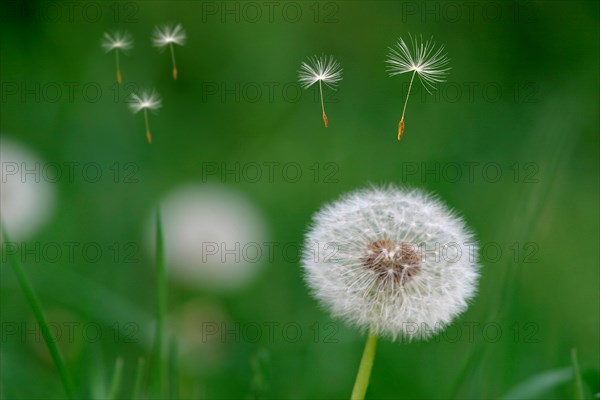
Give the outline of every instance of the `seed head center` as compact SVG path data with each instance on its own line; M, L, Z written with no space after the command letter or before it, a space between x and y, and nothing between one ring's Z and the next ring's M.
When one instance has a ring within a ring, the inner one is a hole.
M419 273L421 266L421 257L417 247L408 243L403 242L395 243L386 239L371 242L366 249L362 261L365 267L375 272L379 278L386 280L393 280L401 284L406 283Z

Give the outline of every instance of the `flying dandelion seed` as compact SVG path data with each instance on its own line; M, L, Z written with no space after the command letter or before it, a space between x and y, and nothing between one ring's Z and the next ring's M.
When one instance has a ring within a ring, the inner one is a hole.
M411 47L400 37L395 47L389 49L387 62L389 76L393 76L410 72L412 72L412 74L398 129L398 140L400 140L404 131L404 118L407 104L415 75L417 75L425 88L429 93L435 89L435 85L444 81L447 74L450 69L446 67L449 61L445 53L443 53L444 47L440 46L437 50L435 42L431 39L424 42L422 38L414 37L409 34Z
M174 44L182 46L185 44L186 38L186 34L180 23L174 26L170 25L158 26L154 29L152 40L154 46L162 50L168 46L170 49L173 67L173 79L177 81L177 70L174 49Z
M122 76L120 66L119 51L122 51L124 53L133 47L134 42L130 34L126 32L118 32L112 33L104 32L103 39L101 45L105 52L115 51L116 63L116 67L117 81L120 85L122 82Z
M328 118L325 112L324 106L324 102L322 85L323 83L334 90L339 82L342 80L342 70L339 63L331 56L322 56L320 57L314 56L312 57L308 57L308 62L302 62L299 72L299 81L303 88L306 89L318 82L319 86L323 120L326 128L328 127Z
M153 90L151 91L143 91L139 94L134 93L131 95L130 102L129 106L134 114L138 113L138 112L143 110L146 130L146 134L149 145L152 143L152 138L149 127L148 116L148 110L156 110L162 106L162 102L159 95Z

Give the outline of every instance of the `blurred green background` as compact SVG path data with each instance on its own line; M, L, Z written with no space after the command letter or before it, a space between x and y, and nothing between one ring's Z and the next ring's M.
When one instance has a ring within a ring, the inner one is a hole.
M368 394L369 398L499 398L538 374L570 367L570 349L577 348L588 397L600 391L599 201L599 3L594 1L468 2L396 2L392 1L256 2L145 1L139 2L4 2L2 7L0 75L2 80L1 137L26 146L47 163L98 163L104 176L95 184L80 177L55 183L56 205L50 219L26 242L39 244L64 243L135 244L135 262L105 257L99 262L24 259L24 267L52 322L96 323L104 334L96 341L76 330L73 340L59 339L80 397L101 396L119 355L124 363L123 399L130 396L137 358L150 355L156 299L156 267L147 243L147 225L161 198L183 183L223 184L244 196L264 217L269 241L300 246L313 213L345 192L374 183L408 185L432 191L463 215L482 245L480 291L470 308L441 336L422 343L380 343ZM364 345L364 335L329 316L308 293L298 259L277 253L273 260L264 260L255 278L235 291L169 282L169 314L198 318L187 331L168 323L182 350L190 340L194 350L178 355L181 398L348 398ZM1 274L2 340L0 354L0 392L3 398L60 398L65 396L56 371L41 340L20 330L35 327L31 310L3 254ZM409 33L430 37L446 47L452 69L447 82L432 96L416 84L408 102L404 140L396 142L396 130L410 76L387 77L384 63L389 45ZM326 91L330 128L323 128L316 90L299 91L296 72L305 57L316 54L332 54L342 63L344 78L337 92ZM155 25L169 21L181 23L188 35L185 46L175 48L180 79L172 81L169 55L151 47L150 36ZM126 96L139 86L157 89L164 107L149 116L154 144L145 143L143 116L130 113ZM105 54L99 45L103 32L123 28L135 37L135 47L120 60L125 84L115 85L114 54ZM277 167L273 179L268 179L266 166L257 182L241 174L220 176L224 168L274 162L299 166L303 176L294 183ZM525 397L566 398L573 396L569 371L551 384ZM236 333L197 342L205 321L216 323ZM135 183L112 179L115 166L135 165ZM297 341L283 331L290 323L302 330ZM263 329L257 340L246 331L250 325ZM217 163L220 172L206 177L208 163ZM123 329L132 329L130 337L123 338Z

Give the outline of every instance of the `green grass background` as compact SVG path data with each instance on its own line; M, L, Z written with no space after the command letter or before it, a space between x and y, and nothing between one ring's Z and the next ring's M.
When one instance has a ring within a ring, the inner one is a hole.
M298 22L285 21L278 6L270 23L264 3L260 22L203 15L200 1L94 2L105 14L96 21L85 20L77 10L72 22L63 3L58 21L40 17L49 5L33 1L2 6L0 75L3 85L1 135L24 142L49 162L99 163L107 174L109 165L131 162L139 166L138 184L117 184L106 178L93 185L82 180L56 183L59 203L51 221L30 241L42 243L57 242L140 243L139 263L53 264L26 262L24 266L51 319L97 322L104 328L104 338L94 343L81 340L68 344L67 365L83 398L89 396L96 381L109 379L116 357L124 357L124 398L130 391L138 357L149 355L156 298L154 260L144 249L144 227L161 196L179 184L201 180L203 163L297 162L305 175L298 183L226 179L228 184L245 194L264 213L272 241L301 243L312 214L324 203L370 183L406 184L435 192L464 216L482 243L499 243L504 253L498 263L483 258L479 293L469 310L454 323L464 334L457 342L441 339L417 344L380 342L368 396L372 398L497 398L538 373L570 366L570 348L577 348L588 394L599 392L599 182L598 165L599 3L571 1L527 2L516 17L513 2L475 2L472 22L463 2L452 2L463 15L457 21L445 2L346 1L293 3L304 13ZM304 331L299 342L284 341L278 329L272 342L265 335L257 342L228 340L207 346L205 357L180 367L180 395L210 398L348 398L365 340L359 332L334 319L336 343L314 342L312 324L324 327L333 320L307 292L299 263L281 259L266 264L255 281L240 291L229 293L169 285L169 311L191 300L224 310L232 324L298 323ZM394 136L410 76L387 78L384 63L388 46L407 32L431 36L446 46L452 70L439 98L425 94L418 84L408 104L405 137L399 144ZM4 398L59 398L64 395L54 366L33 339L3 338L0 354L0 391ZM304 92L298 101L285 100L281 88L296 81L299 64L307 55L334 54L344 68L344 80L327 108L331 128L324 129L314 91ZM475 183L401 175L406 163L446 164L497 163L504 174L498 183L486 182L476 168ZM156 88L163 98L163 109L149 117L155 143L146 145L142 117L129 112L123 89L129 84ZM169 53L159 54L149 43L154 24L179 21L189 34L186 46L176 49L180 80L171 81ZM2 323L32 323L34 318L11 270L2 264L1 281ZM105 54L100 47L102 32L116 28L129 30L137 41L134 49L121 60L126 85L116 90L113 54ZM205 93L206 84L243 85L255 82L265 91L256 103ZM57 102L8 94L7 83L45 87L54 81L66 90ZM472 344L466 336L465 323L496 324L503 330L499 341L485 340L477 327ZM103 92L98 102L86 102L79 88L70 102L64 83L98 84ZM335 183L313 182L309 167L334 162L339 168ZM113 324L140 323L136 344L113 341ZM535 263L514 262L511 247L514 242L538 244ZM514 181L511 165L536 164L536 182ZM543 398L568 398L573 393L570 380L538 394ZM483 87L502 88L498 101L486 101ZM272 102L266 93L266 82L277 82ZM214 2L215 7L244 7L242 2ZM475 86L473 102L466 93L468 84ZM497 8L502 16L485 18ZM463 92L456 98L452 88L458 86ZM322 12L315 23L315 6ZM122 11L115 22L114 7Z

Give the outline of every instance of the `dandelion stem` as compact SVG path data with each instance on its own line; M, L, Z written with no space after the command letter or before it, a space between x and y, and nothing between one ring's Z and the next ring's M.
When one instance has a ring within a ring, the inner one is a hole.
M321 98L322 112L323 120L326 128L328 128L328 120L327 116L325 112L324 105L324 101L322 88L322 84L321 80L319 80L320 98Z
M9 262L12 266L21 287L33 311L36 320L39 326L44 339L60 376L67 398L72 399L75 397L71 379L61 354L58 348L55 340L51 332L39 300L27 278L18 257L12 252L8 253ZM4 225L0 223L1 234L7 244L11 242L5 229Z
M398 135L398 140L400 140L404 130L404 117L407 105L407 104L411 90L414 78L417 71L415 70L412 75L404 105L402 114L401 119L399 124Z
M351 396L351 400L364 400L368 386L377 346L378 337L373 334L369 334L366 342L353 390Z
M117 77L117 81L120 85L122 82L122 76L120 68L119 51L117 47L115 50L116 58L116 63Z
M177 73L176 62L173 44L171 43L169 44L170 48L171 55L173 67L173 79L176 80L177 80Z
M149 144L153 143L152 142L152 137L149 129L148 114L147 109L144 108L144 115L146 131L147 139Z

